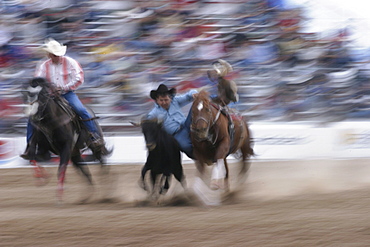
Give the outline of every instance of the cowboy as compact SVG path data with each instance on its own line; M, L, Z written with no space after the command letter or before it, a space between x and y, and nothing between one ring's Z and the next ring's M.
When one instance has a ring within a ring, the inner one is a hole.
M84 83L84 72L79 63L71 57L65 56L67 48L66 46L61 44L55 40L50 38L45 43L41 48L42 49L47 52L48 59L40 64L35 72L35 77L42 77L47 79L51 83L53 83L60 93L62 97L66 99L71 107L83 121L82 121L91 135L91 143L88 144L98 147L104 145L104 142L100 136L96 126L90 114L86 109L74 91L81 85ZM33 128L29 120L27 127L27 144L29 142L33 133ZM25 152L25 153L20 156L23 158L28 160L28 144Z
M156 90L151 90L150 97L154 100L156 104L154 108L147 114L147 119L158 119L163 122L163 127L166 132L174 136L180 146L180 150L186 154L189 158L194 159L193 154L193 149L190 137L191 113L186 118L183 114L181 108L190 103L191 103L196 96L199 90L193 89L184 94L176 95L176 89L174 88L169 89L165 84L160 84Z
M207 73L208 77L212 82L217 84L217 96L212 96L212 101L219 105L222 113L228 118L229 126L229 133L232 140L234 133L234 125L230 114L228 105L232 102L236 103L239 99L239 96L237 92L237 84L232 80L227 79L226 77L229 73L233 71L233 67L226 61L221 59L219 59L213 63L213 70L208 70Z
M213 70L208 70L207 73L208 77L212 82L217 84L217 96L213 97L213 101L224 107L228 105L232 102L238 102L239 98L237 91L237 87L236 83L232 80L227 79L226 76L233 71L232 67L228 62L221 59L217 59L219 60L213 63Z

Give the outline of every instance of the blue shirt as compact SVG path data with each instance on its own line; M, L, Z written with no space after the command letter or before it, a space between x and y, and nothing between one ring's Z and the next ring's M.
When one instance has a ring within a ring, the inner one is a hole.
M157 118L159 120L163 121L163 127L167 133L172 135L176 133L180 129L181 125L185 122L186 118L182 112L181 108L186 105L193 101L193 94L197 93L197 90L191 90L186 93L181 95L175 96L172 100L170 106L168 110L166 110L157 104L155 106L148 114L146 118L151 119Z

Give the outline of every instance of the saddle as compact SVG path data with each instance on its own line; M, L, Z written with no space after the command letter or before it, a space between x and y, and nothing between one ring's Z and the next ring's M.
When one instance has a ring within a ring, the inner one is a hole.
M55 97L56 101L61 108L62 108L64 112L66 112L68 116L72 119L76 117L76 114L69 104L67 100L62 97Z
M229 135L232 143L234 136L234 126L233 119L236 119L237 115L237 114L232 111L230 114L230 110L231 111L229 107L222 105L216 103L218 102L214 102L212 105L217 109L220 110L221 114L222 114L227 117L228 121L228 127Z
M231 141L232 142L234 138L234 134L235 130L233 120L235 118L236 114L232 112L230 114L230 109L226 106L225 106L221 108L221 113L227 117L228 119L228 124L229 134Z
M55 97L55 101L58 105L69 117L75 126L77 130L77 132L80 132L81 130L81 121L78 117L77 119L77 115L75 112L69 104L67 100L62 97Z
M98 117L95 117L87 119L83 119L79 116L77 114L72 108L68 102L67 100L62 97L56 97L55 100L60 108L69 116L70 120L74 125L77 133L80 133L83 128L86 128L82 122L87 121L98 119ZM94 133L89 133L91 137L91 138L87 144L87 146L93 146L94 149L101 148L102 148L103 142L101 141L93 141L99 139Z

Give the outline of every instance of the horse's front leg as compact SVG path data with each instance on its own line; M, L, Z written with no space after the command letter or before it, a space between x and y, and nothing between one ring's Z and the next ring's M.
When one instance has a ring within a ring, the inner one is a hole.
M76 153L78 154L74 154L71 158L73 164L76 169L81 172L81 173L86 179L89 185L93 185L92 177L90 172L85 162L82 158L80 153Z
M47 184L49 176L49 175L43 167L37 164L36 159L36 149L37 149L36 145L37 141L33 137L31 140L31 141L28 148L29 148L30 164L33 168L34 176L36 179L36 184L37 186L41 186Z
M60 162L58 171L57 180L58 178L57 191L57 198L58 202L62 202L63 201L64 187L65 176L68 163L66 163Z
M60 161L58 171L57 180L58 178L57 191L57 198L58 202L62 202L63 198L64 190L64 184L67 167L71 156L71 151L64 149L60 154Z
M228 152L228 148L230 145L230 140L228 139L224 139L220 144L219 142L219 147L216 152L215 157L217 159L215 164L213 166L212 174L211 178L211 182L210 186L212 190L223 189L228 188L228 166L226 161L226 157Z
M36 160L32 159L31 161L30 159L30 164L33 168L34 170L34 176L36 179L36 185L39 186L46 185L48 182L50 177L46 170L41 166L37 164Z
M142 169L141 172L140 178L138 182L140 188L141 188L146 191L148 191L147 184L146 186L145 180L146 172L149 170L147 164L145 164Z
M170 181L171 175L162 175L160 183L160 189L159 193L162 194L166 194L169 189L170 185ZM163 183L164 180L164 185Z
M160 187L159 189L160 183L160 181L158 181L158 174L152 170L151 171L150 178L152 186L152 189L150 195L151 199L155 201L158 199L159 195Z
M226 183L228 175L228 169L226 169L227 165L225 162L226 158L224 159L217 159L217 162L213 165L210 188L214 190L221 189L225 187L227 185L223 183L225 182Z
M82 192L83 193L82 196L83 199L80 200L80 203L83 204L87 202L93 195L94 190L93 187L93 182L91 174L87 165L81 156L80 152L75 150L77 152L74 152L72 157L71 158L72 162L74 166L83 176L86 180L88 184L88 185L87 189Z

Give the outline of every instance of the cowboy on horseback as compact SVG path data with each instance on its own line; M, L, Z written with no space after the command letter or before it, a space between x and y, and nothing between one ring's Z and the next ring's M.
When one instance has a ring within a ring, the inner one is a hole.
M229 73L233 71L232 66L225 60L220 59L213 63L213 70L208 70L207 73L208 77L212 82L217 83L217 96L212 97L212 101L218 105L219 105L221 111L224 115L228 117L229 123L229 128L230 136L233 137L233 121L232 121L228 106L232 102L238 102L239 98L237 91L237 86L235 82L226 78Z
M226 78L229 73L233 71L232 66L227 62L221 59L213 63L213 70L208 70L207 73L208 77L212 82L217 83L217 96L213 97L213 101L222 106L226 106L232 102L236 102L240 99L237 93L237 86L235 82Z
M48 59L40 64L35 72L35 77L40 77L45 78L57 88L57 90L68 103L75 112L83 121L82 121L91 135L91 145L95 147L101 147L105 144L97 129L92 117L80 100L74 91L81 85L84 83L84 74L83 70L78 62L72 58L65 55L67 48L66 46L61 44L55 40L50 38L45 43L41 48L42 49L47 52ZM29 120L27 127L27 144L29 144L34 131L34 128ZM27 146L25 153L21 155L22 158L29 159L28 146Z

